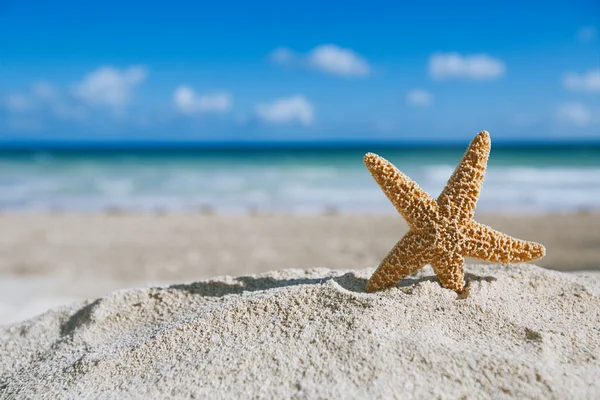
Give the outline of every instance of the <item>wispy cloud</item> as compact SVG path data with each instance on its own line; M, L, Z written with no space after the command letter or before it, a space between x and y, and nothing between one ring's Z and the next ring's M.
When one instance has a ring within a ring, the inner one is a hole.
M80 105L74 105L67 102L61 101L55 101L51 106L51 110L55 117L62 120L82 121L86 119L89 114L87 109Z
M218 93L202 95L197 95L191 87L185 85L181 85L174 91L173 98L174 103L177 109L182 113L190 115L190 114L224 112L228 110L232 107L233 100L231 95L227 93Z
M592 114L589 108L584 105L585 104L574 102L570 102L568 103L564 103L559 106L557 110L557 116L559 121L571 124L577 126L582 127L586 126L590 124L592 120Z
M584 26L578 30L576 37L581 42L592 42L596 40L597 36L597 31L595 27L591 26Z
M574 72L570 72L564 75L562 81L565 88L572 91L583 92L600 92L600 68L596 69L593 69L583 73L579 74Z
M86 118L87 112L84 106L73 101L73 99L66 98L55 86L47 82L35 82L27 92L10 94L5 97L4 102L4 108L12 114L15 119L17 115L33 119L45 118L49 116L62 120L82 120ZM19 122L16 126L26 126L26 124ZM41 126L37 122L34 126Z
M58 91L55 86L48 82L40 81L42 82L37 82L33 84L32 89L32 94L37 98L43 100L49 100L54 99L58 97Z
M311 69L317 70L334 76L343 77L358 77L370 75L372 69L367 60L351 49L342 48L334 44L325 44L316 47L305 55L300 54L291 49L283 47L278 48L269 55L270 60L276 64L288 66L292 65L301 66Z
M269 58L273 63L281 65L291 65L299 60L299 55L291 49L285 47L279 47L273 51L269 54Z
M415 89L408 92L406 96L406 100L408 104L417 106L421 106L425 107L430 106L433 102L434 98L432 94L422 89Z
M133 96L134 89L147 78L148 74L146 68L142 66L132 66L122 70L109 66L104 66L86 75L83 80L73 86L72 91L73 95L82 101L92 105L100 105L118 108L123 106L130 102Z
M11 113L23 113L28 111L32 109L33 105L31 99L27 96L23 94L17 93L6 95L3 102L4 107Z
M474 80L492 80L501 78L505 73L506 69L505 64L502 60L495 58L485 54L469 55L462 55L458 53L436 53L431 56L429 60L429 73L432 78L440 80L456 78Z
M256 105L256 114L260 120L270 123L287 123L296 122L305 125L309 125L313 123L314 119L314 109L310 102L301 95L295 95L290 97L278 99L270 103L264 103Z

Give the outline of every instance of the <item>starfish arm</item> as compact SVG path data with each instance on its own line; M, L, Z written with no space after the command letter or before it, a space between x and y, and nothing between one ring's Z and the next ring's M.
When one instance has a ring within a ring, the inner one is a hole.
M430 228L431 220L436 217L438 207L434 199L423 190L412 180L400 171L391 163L382 157L372 153L369 153L364 156L364 162L371 174L382 190L398 211L404 218L412 229L419 231Z
M478 198L484 178L491 145L490 137L487 131L482 131L473 139L458 165L437 200L441 216L451 219L456 219L459 221L465 221L473 218Z
M464 263L464 257L457 252L449 253L445 252L434 259L431 263L431 265L439 279L443 287L459 293L463 290L465 284L464 277L464 271L463 267Z
M432 244L428 237L417 233L413 231L409 231L392 249L384 259L369 280L366 287L366 292L374 292L393 285L400 280L424 266L428 262L427 251Z
M546 250L542 244L510 237L487 226L471 220L465 227L464 232L466 239L463 248L463 255L493 262L512 263L527 262L539 259L545 256Z

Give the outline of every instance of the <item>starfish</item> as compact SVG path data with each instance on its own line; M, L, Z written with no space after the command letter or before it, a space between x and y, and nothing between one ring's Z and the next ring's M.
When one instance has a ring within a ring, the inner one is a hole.
M476 205L484 178L491 145L490 137L488 131L482 131L473 139L460 162L439 197L435 200L387 160L373 153L367 153L364 157L364 161L372 176L395 207L408 223L410 230L391 250L368 281L365 291L374 292L392 285L429 263L444 287L461 293L465 286L463 265L465 256L493 262L508 263L526 262L542 258L545 254L545 247L540 244L511 237L473 220Z

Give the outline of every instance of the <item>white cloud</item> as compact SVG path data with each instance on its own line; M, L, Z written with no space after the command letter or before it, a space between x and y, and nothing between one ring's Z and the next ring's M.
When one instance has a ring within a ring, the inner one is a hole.
M97 105L103 105L117 108L125 105L131 100L135 87L147 78L147 72L145 68L141 66L134 66L121 70L108 66L104 66L86 75L82 81L73 87L73 94L81 100L90 104Z
M432 55L429 60L429 73L435 79L440 79L458 78L476 80L490 80L497 79L503 76L506 69L503 61L485 54L471 55L461 55L457 53L438 53Z
M288 48L284 47L279 47L269 54L269 59L276 64L283 65L289 65L297 61L298 55L292 50Z
M4 99L4 105L7 110L13 113L23 113L29 111L33 108L33 103L29 97L25 95L21 94L8 94Z
M569 103L565 103L559 106L557 112L557 116L560 121L572 124L581 127L589 125L592 120L592 115L590 110L584 105L580 103L571 102Z
M341 76L364 76L370 74L371 69L367 61L350 49L344 49L332 44L326 44L315 48L307 55L307 62L310 67L331 74Z
M577 33L577 39L582 42L593 42L597 37L597 29L592 26L583 26Z
M312 105L301 95L295 95L290 97L278 99L269 104L258 104L256 107L256 113L258 117L264 121L271 123L282 123L297 122L303 125L310 125L314 119L314 110Z
M367 61L351 49L345 49L333 44L324 44L316 47L305 55L300 54L291 49L283 47L279 47L269 54L270 61L280 65L291 66L297 65L316 70L339 77L349 77L366 76L371 73L371 67Z
M434 99L432 94L424 90L420 89L414 89L407 93L406 98L407 103L412 105L419 106L429 106L433 103L433 99Z
M178 110L185 114L189 114L215 112L223 112L229 110L232 105L232 97L227 93L217 93L198 96L189 86L181 85L175 91L173 95L173 100Z
M596 69L590 70L585 73L579 74L572 72L565 74L563 78L563 84L565 88L572 91L587 92L600 92L600 68Z

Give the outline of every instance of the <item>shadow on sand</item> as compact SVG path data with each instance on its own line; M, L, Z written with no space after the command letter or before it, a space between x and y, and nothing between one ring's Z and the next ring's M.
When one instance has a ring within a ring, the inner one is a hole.
M317 278L277 279L270 277L259 277L243 276L234 278L232 282L211 281L197 282L190 284L180 284L168 286L168 289L174 289L186 291L196 295L215 297L220 297L232 294L239 294L249 291L258 291L291 286L304 285L319 285L329 280L333 280L346 290L358 293L365 293L364 289L367 283L367 279L357 277L352 273L347 273L341 276Z
M331 279L348 291L358 293L366 293L365 288L367 283L367 279L358 277L352 273L347 273L341 276L316 278L277 279L270 277L259 277L243 276L234 278L232 283L228 283L219 281L211 281L197 282L190 284L180 284L168 286L168 289L174 289L186 291L193 294L202 296L217 297L233 294L239 294L249 291L256 291L300 285L319 285ZM395 287L402 288L414 286L426 281L439 282L436 275L417 278L407 277L399 282ZM468 285L472 282L482 281L491 282L497 279L490 276L480 276L469 273L465 273L465 279Z
M329 280L333 280L343 288L351 292L360 293L365 293L365 287L368 279L358 277L352 272L339 276L315 278L277 279L270 277L259 277L243 276L234 278L233 282L211 281L196 282L189 284L180 284L172 285L160 290L168 290L172 289L184 291L194 295L213 297L220 297L233 294L239 294L249 291L257 291L301 285L320 285ZM98 299L83 307L65 321L60 328L62 337L72 335L79 327L90 322L95 308L101 303L103 299ZM406 290L416 286L420 283L428 281L439 282L436 275L417 278L408 277L400 281L396 286L410 295L411 290ZM492 282L497 279L490 276L478 276L467 272L465 276L467 283L466 290L456 299L464 299L468 297L471 282L481 281ZM149 296L156 296L155 292Z

